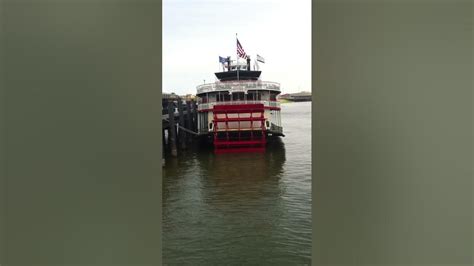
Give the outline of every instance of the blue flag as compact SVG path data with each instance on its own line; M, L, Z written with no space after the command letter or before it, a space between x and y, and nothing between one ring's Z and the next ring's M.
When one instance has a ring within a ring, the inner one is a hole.
M226 63L228 61L227 58L219 56L219 62L222 63Z

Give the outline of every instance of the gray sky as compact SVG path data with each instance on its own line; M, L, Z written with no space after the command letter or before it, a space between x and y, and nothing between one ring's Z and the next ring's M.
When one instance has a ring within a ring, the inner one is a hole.
M265 64L260 64L261 80L280 82L283 93L303 91L311 91L311 0L164 0L163 7L163 92L174 92L179 94L196 93L196 86L202 84L204 80L208 83L216 81L214 73L221 70L218 60L219 56L231 56L234 60L236 56L236 43L235 34L238 33L238 38L246 53L252 57L252 64L257 53L265 58Z

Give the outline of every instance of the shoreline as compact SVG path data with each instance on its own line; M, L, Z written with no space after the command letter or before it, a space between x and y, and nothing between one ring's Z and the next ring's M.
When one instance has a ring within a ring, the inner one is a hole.
M300 102L313 102L311 101L294 101L282 99L281 99L277 101L281 104L295 103Z

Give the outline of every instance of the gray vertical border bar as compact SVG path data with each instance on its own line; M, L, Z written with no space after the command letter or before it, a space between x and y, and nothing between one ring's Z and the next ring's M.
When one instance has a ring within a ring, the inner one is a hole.
M0 12L0 139L0 265L161 265L161 107L162 3L158 0L106 0L98 1L76 0L67 1L47 0L1 0Z
M312 29L313 139L312 143L313 177L313 265L472 265L473 253L472 191L473 157L472 106L473 74L473 1L421 1L317 0L312 7Z
M162 166L164 154L163 149L164 149L162 141L163 140L162 119L162 95L163 91L162 82L163 77L162 76L163 71L162 70L163 66L162 62L163 50L162 44L163 18L163 0L157 0L159 6L157 11L158 23L156 26L157 31L156 32L158 40L157 51L157 66L158 66L156 71L157 75L158 89L159 91L157 99L158 104L159 108L158 117L157 124L158 122L158 151L161 156L161 160L159 162L158 177L157 175L158 184L156 185L159 195L157 203L158 207L157 209L159 216L157 227L159 228L158 233L159 249L157 252L157 257L161 266L162 264L162 232L162 191L162 186L163 170Z
M316 223L315 219L317 218L316 214L315 193L315 181L317 177L316 172L317 163L316 162L316 143L317 133L315 129L317 123L316 118L317 93L318 92L317 85L317 73L318 69L316 68L317 52L316 40L317 36L316 14L317 2L311 0L311 59L311 71L312 75L311 80L311 87L312 99L311 108L312 112L311 117L311 132L312 136L311 141L311 157L312 193L311 201L312 207L312 248L311 265L319 265L317 262L317 253L316 242L317 238L316 233Z
M5 126L6 110L6 94L5 79L4 72L5 74L4 55L4 48L3 44L4 38L3 22L4 12L4 1L0 0L0 265L4 264L6 253L6 220L5 218L7 213L6 210L6 192L7 188L6 167L6 130Z

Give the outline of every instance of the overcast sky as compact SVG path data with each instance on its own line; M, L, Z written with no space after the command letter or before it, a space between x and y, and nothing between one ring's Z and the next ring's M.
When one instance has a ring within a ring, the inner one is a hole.
M311 0L168 0L164 0L163 5L163 92L174 92L178 94L195 94L197 85L203 84L204 79L207 83L216 81L214 73L221 69L218 60L219 56L230 56L234 60L236 56L236 33L241 44L245 51L252 59L252 66L256 53L265 58L265 64L260 64L261 80L279 82L283 93L303 91L311 91Z

